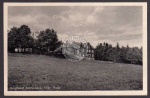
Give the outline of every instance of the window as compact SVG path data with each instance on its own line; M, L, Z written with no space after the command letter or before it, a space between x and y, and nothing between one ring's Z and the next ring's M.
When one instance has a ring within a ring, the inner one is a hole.
M92 57L94 57L94 54L92 54Z
M92 50L92 53L94 53L94 50Z

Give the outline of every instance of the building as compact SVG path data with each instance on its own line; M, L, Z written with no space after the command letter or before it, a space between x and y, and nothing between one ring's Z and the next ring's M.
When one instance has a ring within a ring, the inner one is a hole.
M18 53L32 53L32 48L15 48L15 52Z
M94 60L94 47L92 46L88 43L87 44L87 53L86 57L87 59Z
M91 46L88 42L87 44L85 48L85 49L81 47L84 47L84 45L80 43L76 43L68 44L67 45L63 43L60 47L53 51L58 54L62 54L62 48L67 48L68 53L70 50L70 53L75 54L73 55L83 56L86 58L84 59L94 60L94 50L93 46Z

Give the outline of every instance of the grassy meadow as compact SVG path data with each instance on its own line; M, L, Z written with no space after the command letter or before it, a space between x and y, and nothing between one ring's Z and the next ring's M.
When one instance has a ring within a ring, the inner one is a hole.
M50 91L57 90L87 90L87 91L94 90L142 90L143 83L142 78L142 66L130 64L125 64L108 62L92 60L83 60L79 62L72 62L66 59L53 57L42 55L25 54L9 53L8 60L8 89L11 90L41 90L39 91L46 90Z

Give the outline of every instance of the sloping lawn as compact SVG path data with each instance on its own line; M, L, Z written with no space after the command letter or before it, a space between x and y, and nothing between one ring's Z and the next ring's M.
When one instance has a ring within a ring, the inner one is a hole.
M142 66L129 64L114 63L91 60L83 60L79 62L73 62L69 61L66 59L58 58L42 55L19 54L15 54L9 53L8 62L8 89L11 90L64 90L142 90Z

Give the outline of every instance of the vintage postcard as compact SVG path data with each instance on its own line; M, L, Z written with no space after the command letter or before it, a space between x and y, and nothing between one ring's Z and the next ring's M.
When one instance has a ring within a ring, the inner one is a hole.
M116 3L112 2L106 3L83 3L85 2L77 3L18 3L10 3L3 3L4 11L4 95L7 96L125 96L130 95L134 96L139 95L147 95L147 3L141 2L136 2Z

